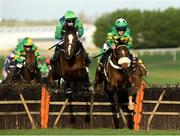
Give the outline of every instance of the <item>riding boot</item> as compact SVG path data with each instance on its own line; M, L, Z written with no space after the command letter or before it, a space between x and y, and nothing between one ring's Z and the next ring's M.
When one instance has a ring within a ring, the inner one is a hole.
M58 79L58 75L59 75L57 71L58 67L57 66L57 60L59 56L60 52L60 47L58 46L56 46L54 54L50 61L51 61L50 64L51 62L52 71L52 75L54 80L57 80Z
M57 80L58 79L57 74L58 76L57 69L57 61L53 58L51 58L51 63L50 61L52 70L52 76L54 80Z
M107 63L108 59L108 58L112 52L112 49L110 47L103 55L101 59L100 60L100 65L102 68L103 69L105 64Z
M18 80L20 72L20 68L16 67L14 71L13 80Z
M86 54L85 60L85 64L88 68L91 63L91 60L90 60L87 52L85 52Z

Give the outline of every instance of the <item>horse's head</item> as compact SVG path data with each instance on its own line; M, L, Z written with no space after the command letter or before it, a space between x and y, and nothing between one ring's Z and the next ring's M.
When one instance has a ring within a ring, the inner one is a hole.
M135 66L133 72L133 73L130 79L132 84L132 91L133 89L136 93L140 88L142 83L142 78L143 76L147 76L148 75L148 71L147 71L146 67L142 61L138 59L135 59L134 62Z
M142 60L138 60L137 58L136 64L136 68L135 73L140 77L149 75L148 74L148 72L144 63Z
M122 68L126 68L125 69L130 67L131 62L130 57L131 59L131 55L128 48L125 46L121 45L117 47L113 50L113 55L117 60L118 58L118 66L119 64Z
M63 46L66 56L67 59L71 59L75 52L76 47L78 38L76 34L76 30L75 29L70 27L71 28L68 28L67 27L66 32L64 36L64 42Z
M25 59L25 66L28 70L28 71L32 73L35 72L36 68L36 62L35 55L35 51L34 51L28 50L30 51L25 51L26 54Z

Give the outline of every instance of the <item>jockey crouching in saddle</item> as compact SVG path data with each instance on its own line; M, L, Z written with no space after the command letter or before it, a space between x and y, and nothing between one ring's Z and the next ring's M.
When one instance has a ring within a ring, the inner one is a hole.
M2 73L2 74L4 78L4 81L9 74L11 69L15 70L13 69L15 68L17 63L16 62L14 58L15 58L15 51L12 51L6 58L4 62Z
M56 27L55 35L55 39L60 40L60 41L63 40L63 37L66 32L65 29L69 27L74 27L77 31L77 35L80 39L84 33L84 28L82 23L78 17L77 17L73 11L69 10L67 11L66 11L64 16L60 18ZM53 74L53 78L56 80L59 79L58 75L59 75L57 71L57 61L59 54L59 52L58 52L61 48L62 42L58 42L61 44L57 44L53 57L51 60ZM81 48L85 55L85 64L87 68L91 62L88 56L88 54L84 48L81 42L78 39L78 44L79 48ZM88 74L88 69L86 74L84 84L84 88L85 90L88 89L90 84Z
M104 67L108 60L108 58L113 51L116 47L116 46L121 45L126 45L128 49L131 49L133 47L132 40L132 34L129 28L128 29L128 24L126 20L122 18L120 18L116 20L115 24L111 28L107 35L107 39L105 44L104 44L100 54L103 54L100 59L99 64L98 70L102 72L103 74L103 71ZM132 63L132 68L136 67L135 66L133 62L136 61L137 61L137 55L136 57L134 53L130 59L131 59ZM107 95L107 89L105 85L105 95ZM142 61L140 60L138 61L142 63Z
M36 52L34 52L35 54L35 58L37 67L39 71L41 71L39 70L43 67L42 66L40 62L40 55L37 49L37 45L36 47L35 44L33 42L32 38L27 37L25 38L17 44L16 48L15 49L15 60L17 64L15 70L14 69L14 74L13 79L16 80L17 80L20 73L21 68L23 67L26 55L25 51L29 51L31 50ZM40 75L37 76L38 80L40 80Z

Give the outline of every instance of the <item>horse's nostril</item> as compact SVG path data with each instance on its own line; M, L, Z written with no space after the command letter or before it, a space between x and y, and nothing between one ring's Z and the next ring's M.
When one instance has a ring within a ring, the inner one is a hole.
M126 57L123 57L118 60L118 64L122 66L124 68L128 68L130 66L131 60L130 59Z
M129 67L129 63L123 63L122 66L124 68L128 68Z

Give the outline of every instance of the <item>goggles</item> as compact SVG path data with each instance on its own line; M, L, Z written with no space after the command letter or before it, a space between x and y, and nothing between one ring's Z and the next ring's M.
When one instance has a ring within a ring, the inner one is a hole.
M24 45L25 48L31 48L33 46L31 45Z
M124 31L125 32L127 28L128 27L117 27L116 30L119 31Z
M71 19L67 19L66 22L70 23L74 23L75 22L75 18Z

